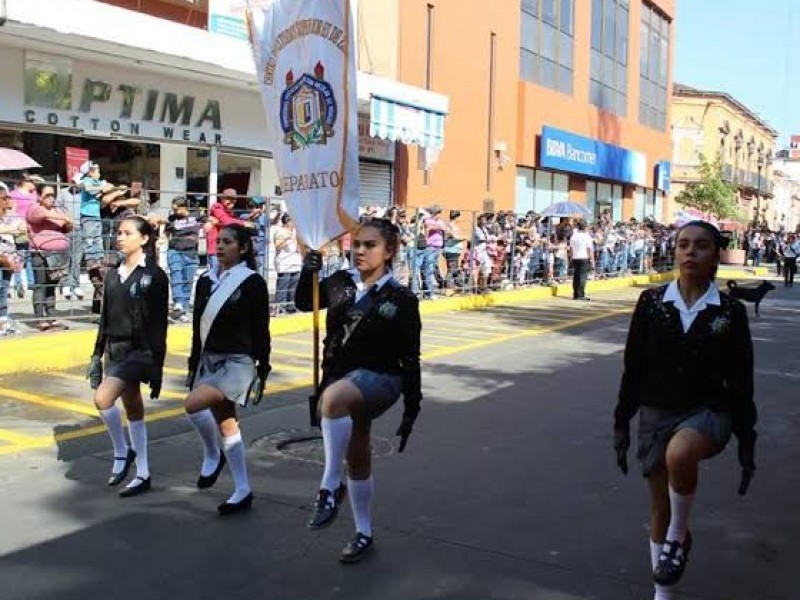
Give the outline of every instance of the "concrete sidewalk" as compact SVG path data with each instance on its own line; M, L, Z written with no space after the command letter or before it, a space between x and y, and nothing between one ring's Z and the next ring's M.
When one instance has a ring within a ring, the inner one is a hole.
M92 351L96 335L96 325L89 322L88 306L82 309L85 316L76 322L70 321L70 331L40 333L28 328L23 330L23 335L0 339L0 375L24 372L44 372L50 370L63 370L85 365ZM460 295L421 302L420 309L422 316L456 311L481 309L501 304L512 304L555 297L571 297L573 291L570 284L553 286L535 286L514 290L493 292L481 295ZM588 294L630 287L653 285L671 280L675 275L671 272L659 274L592 280L586 285ZM271 318L270 330L273 337L303 332L309 332L313 329L312 314L306 313ZM188 352L191 344L191 327L187 325L172 325L168 334L168 352ZM732 269L724 266L718 274L718 281L722 286L728 279L751 279L771 276L767 268L751 269Z

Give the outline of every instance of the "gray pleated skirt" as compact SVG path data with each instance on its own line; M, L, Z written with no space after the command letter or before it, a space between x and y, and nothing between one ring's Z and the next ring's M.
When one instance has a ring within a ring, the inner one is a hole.
M247 402L247 394L251 384L256 375L255 363L250 356L242 354L229 354L203 353L194 385L195 389L200 385L207 385L221 391L228 400L244 407Z
M118 378L126 382L143 383L149 383L152 374L153 356L149 349L136 348L130 340L109 340L106 347L104 370L106 376Z

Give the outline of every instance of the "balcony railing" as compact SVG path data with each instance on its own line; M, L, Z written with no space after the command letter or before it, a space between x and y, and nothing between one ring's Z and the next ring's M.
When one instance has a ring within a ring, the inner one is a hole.
M763 193L769 194L773 193L774 187L774 183L765 174L735 168L730 164L723 164L722 180Z

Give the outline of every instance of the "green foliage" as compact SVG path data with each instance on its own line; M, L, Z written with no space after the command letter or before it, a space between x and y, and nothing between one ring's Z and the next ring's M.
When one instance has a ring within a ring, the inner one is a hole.
M737 202L737 186L724 180L722 158L718 155L712 163L701 153L701 163L698 169L701 181L687 184L686 188L677 196L676 201L684 206L696 209L707 215L712 215L719 220L729 219L743 222L747 219L741 212Z

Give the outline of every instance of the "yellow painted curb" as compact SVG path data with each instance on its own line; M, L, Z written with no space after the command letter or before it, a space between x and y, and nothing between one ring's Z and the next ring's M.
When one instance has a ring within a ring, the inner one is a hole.
M24 372L44 372L54 370L64 370L86 365L92 352L96 334L96 330L85 330L7 339L0 341L0 376ZM548 287L542 286L519 290L499 291L481 295L456 296L421 302L420 313L424 316L464 310L473 310L550 298L554 296L571 297L573 291L570 284ZM587 291L591 293L671 281L675 276L673 272L591 281L587 283ZM275 318L270 321L270 330L273 337L312 331L312 316L309 312ZM191 327L187 325L174 325L169 327L167 344L169 353L186 353L190 351L191 341ZM718 280L724 282L730 279L751 279L766 276L769 269L759 268L754 270L732 269L722 266L717 276ZM320 320L324 328L324 310Z

